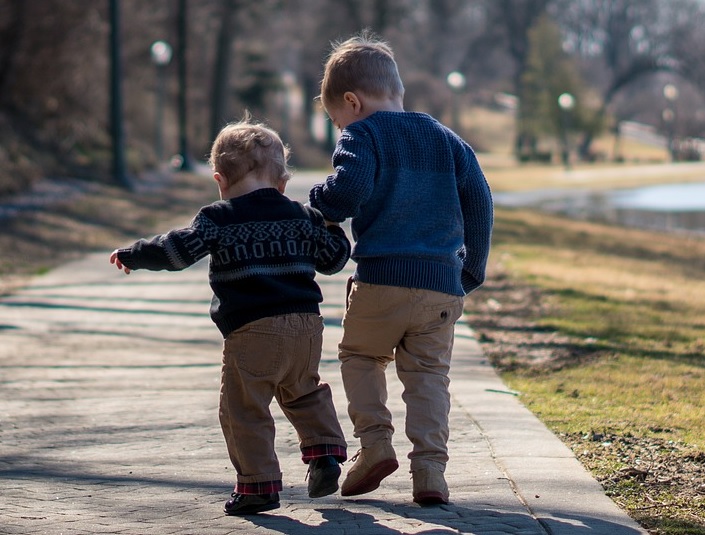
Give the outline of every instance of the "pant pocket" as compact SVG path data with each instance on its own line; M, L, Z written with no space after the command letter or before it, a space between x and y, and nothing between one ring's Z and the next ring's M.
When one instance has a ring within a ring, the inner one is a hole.
M428 305L423 308L423 315L429 324L439 328L445 326L454 324L462 315L464 301L462 297L450 296L445 302Z
M261 332L254 330L242 334L239 341L239 345L235 349L237 366L240 370L257 377L264 377L276 374L281 368L284 358L284 341L282 337L270 332Z

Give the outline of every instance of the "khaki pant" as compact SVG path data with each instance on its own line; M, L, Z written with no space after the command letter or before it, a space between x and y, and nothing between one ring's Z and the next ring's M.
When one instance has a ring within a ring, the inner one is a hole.
M274 448L275 424L269 409L272 398L276 399L283 412L297 431L301 448L320 445L336 445L345 447L346 443L336 413L329 385L321 382L318 371L321 355L323 323L321 317L315 314L288 314L254 321L233 332L225 339L221 380L220 421L231 461L236 469L238 483L249 484L281 480L282 475Z
M348 412L354 427L354 435L359 438L364 448L383 438L390 438L394 430L391 415L386 406L387 396L385 369L391 361L395 360L397 374L404 387L402 397L406 405L406 434L414 447L409 455L412 470L436 463L447 463L448 417L450 408L449 381L448 377L454 336L454 324L462 314L463 298L433 291L353 282L348 295L348 305L343 322L344 332L339 348L342 378L348 401Z

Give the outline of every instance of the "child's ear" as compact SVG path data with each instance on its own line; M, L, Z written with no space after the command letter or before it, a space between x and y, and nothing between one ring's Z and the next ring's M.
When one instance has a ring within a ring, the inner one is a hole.
M223 188L227 186L227 181L223 175L222 175L218 172L214 172L213 178L217 183L220 188Z
M362 106L361 102L357 94L350 91L344 92L343 98L345 105L350 107L355 114L359 114L361 110Z

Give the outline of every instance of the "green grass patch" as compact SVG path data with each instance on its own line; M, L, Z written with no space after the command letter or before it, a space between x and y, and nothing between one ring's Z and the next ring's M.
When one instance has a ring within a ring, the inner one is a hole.
M564 358L558 366L507 365L501 375L510 388L520 392L522 401L554 432L565 439L614 500L655 534L705 534L705 240L701 237L669 235L572 220L528 211L498 209L490 272L497 269L510 285L534 287L540 293L540 304L526 310L526 321L534 324L533 332L547 331L563 337L562 347L573 345L580 348L575 359ZM688 479L663 474L663 467L673 466L674 475L692 458L697 459ZM624 454L626 442L647 452L632 457ZM515 353L512 362L523 360L521 343ZM502 305L502 293L492 297Z
M505 378L512 389L521 392L523 402L551 428L560 433L592 433L626 435L663 438L688 444L694 449L705 450L705 436L701 433L705 418L705 393L703 387L705 376L702 364L674 361L668 358L656 358L631 355L627 352L607 354L595 362L567 368L537 378L534 374L506 373Z

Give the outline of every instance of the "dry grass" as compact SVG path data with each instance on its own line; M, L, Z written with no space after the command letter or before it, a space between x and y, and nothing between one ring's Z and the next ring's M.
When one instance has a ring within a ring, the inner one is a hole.
M24 283L28 277L45 271L88 252L108 250L141 236L168 230L171 221L192 215L198 207L217 198L217 189L209 178L190 174L177 174L160 184L157 190L129 192L117 187L105 184L92 184L91 194L64 202L58 202L47 208L27 211L18 216L2 221L0 228L0 248L4 251L0 260L0 294L6 293Z
M705 240L571 220L528 211L498 210L488 286L472 295L473 321L487 354L503 372L509 387L522 393L522 400L553 430L566 441L619 504L653 533L674 535L680 533L705 534L705 290Z
M682 163L670 165L662 164L583 164L574 166L568 170L558 165L518 164L494 164L496 159L483 160L483 154L479 158L489 182L494 192L521 191L560 188L582 188L595 190L637 187L658 184L700 182L705 179L705 163Z

